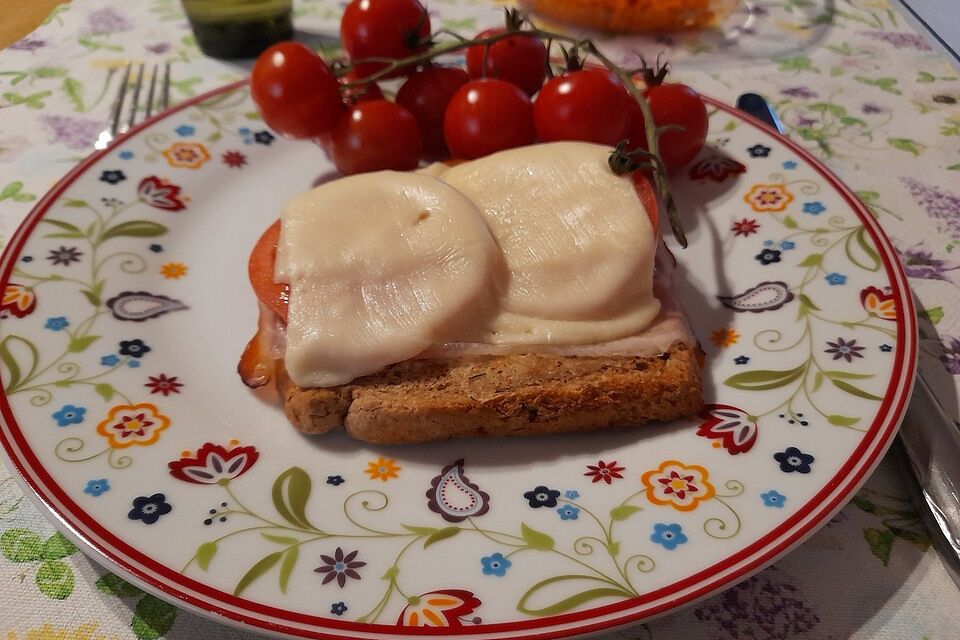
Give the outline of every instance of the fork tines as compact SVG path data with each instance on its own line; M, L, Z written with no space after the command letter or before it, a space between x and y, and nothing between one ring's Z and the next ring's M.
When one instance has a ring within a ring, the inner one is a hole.
M148 73L144 63L140 63L135 70L133 63L128 63L123 71L118 92L112 105L110 125L110 139L126 132L135 125L141 112L144 118L149 118L155 110L165 110L169 105L170 63L166 62L161 73L160 64L153 64ZM141 95L148 75L149 77L145 100L141 105ZM122 119L126 102L127 118ZM128 91L132 94L130 100L126 99ZM159 83L159 99L156 98Z

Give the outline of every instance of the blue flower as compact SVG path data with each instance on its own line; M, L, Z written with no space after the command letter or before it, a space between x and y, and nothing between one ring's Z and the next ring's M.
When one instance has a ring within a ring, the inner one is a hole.
M768 247L769 247L773 246L774 242L773 240L768 239L763 242L763 246Z
M60 427L66 427L75 424L79 424L83 422L86 408L77 406L70 404L63 406L60 410L53 413L52 416Z
M842 285L846 284L847 276L836 272L832 272L825 276L825 280L832 286Z
M195 127L187 124L179 125L174 131L181 137L186 137L194 135L195 131Z
M806 454L796 447L788 447L782 452L775 453L773 457L779 464L780 470L786 473L799 472L797 473L806 474L811 471L811 465L815 459L813 455Z
M131 368L136 368L140 367L140 363L138 360L132 359L127 362L127 366Z
M804 212L813 215L818 215L823 212L826 211L826 207L822 203L818 201L814 201L810 202L803 203L802 210Z
M60 331L69 326L69 321L63 315L58 317L51 317L46 320L44 327L47 329L54 331Z
M499 577L503 577L512 564L510 560L504 557L501 553L497 552L489 556L481 558L482 572L485 575L491 575Z
M334 486L338 486L346 481L341 475L331 475L327 477L326 483Z
M84 489L84 493L97 497L111 489L107 479L96 479L94 480L89 480Z
M338 616L342 616L348 609L348 607L345 603L341 601L332 604L330 609L331 613Z
M761 144L757 144L747 149L748 154L753 158L764 158L769 156L771 148Z
M796 168L797 166L797 162L793 160L789 160L782 163L783 168L787 170L791 170Z
M780 262L781 258L781 252L778 250L774 250L765 248L754 258L757 260L763 265L767 265Z
M790 250L794 249L796 245L793 241L784 240L780 242L780 248L784 250Z
M132 151L128 150L122 150L118 155L119 158L126 160L132 159L134 157L134 153Z
M747 364L750 360L749 356L741 355L734 358L734 363L737 365L743 365Z
M116 366L120 361L118 356L114 354L112 354L105 356L101 357L100 362L102 366L107 366L109 367Z
M686 543L688 540L687 536L682 532L682 528L680 524L672 523L673 524L656 523L654 526L654 531L650 538L652 542L662 545L666 550L674 550L678 545Z
M579 515L580 509L574 506L570 505L564 505L556 510L562 520L577 520Z
M163 249L162 245L154 243L149 246L150 251L155 253L159 253L163 251Z
M760 496L765 507L783 508L784 504L786 501L786 497L775 490L770 490L763 493Z
M99 180L110 184L115 185L127 179L122 170L104 170L101 174Z
M172 510L172 505L166 502L164 493L157 493L150 496L141 496L134 499L132 503L133 508L128 512L127 517L132 520L141 520L144 524L151 525L155 523L160 517L168 513Z
M524 493L523 497L528 500L529 506L533 508L546 507L557 507L557 500L560 495L560 491L551 489L543 485L539 485L533 489Z
M268 131L264 130L258 132L254 134L254 138L257 143L265 145L270 145L274 141L275 137Z
M892 351L892 346L888 344L883 344L879 347L880 351L887 353Z
M564 492L564 497L569 500L575 500L580 497L579 491L573 490L568 490Z

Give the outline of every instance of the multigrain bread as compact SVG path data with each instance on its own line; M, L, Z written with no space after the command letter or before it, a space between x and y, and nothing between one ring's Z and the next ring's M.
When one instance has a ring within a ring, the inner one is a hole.
M274 361L274 379L289 420L301 432L313 434L324 433L343 426L352 437L372 443L391 444L429 442L464 437L514 436L596 431L635 426L652 421L666 421L696 413L702 407L701 350L678 341L666 352L653 356L561 356L535 354L414 359L391 365L382 371L336 387L300 388L289 379L281 360Z

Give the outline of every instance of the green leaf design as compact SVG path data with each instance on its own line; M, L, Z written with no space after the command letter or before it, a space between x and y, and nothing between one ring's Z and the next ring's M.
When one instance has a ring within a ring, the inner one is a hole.
M869 379L874 377L874 374L862 374L837 370L825 370L823 374L832 379Z
M118 224L105 230L100 238L101 242L112 238L124 236L129 237L139 237L143 238L160 236L166 233L168 229L162 225L151 221L139 220L135 220Z
M748 371L736 374L726 379L723 384L734 388L751 391L769 390L784 386L798 379L805 372L806 363L792 369L786 370L760 370Z
M864 537L868 544L873 555L882 561L884 566L888 565L893 544L895 537L891 531L884 529L867 528L863 530Z
M422 548L426 548L431 545L442 540L455 536L460 532L460 528L451 526L439 530L427 537Z
M105 402L109 402L112 399L116 392L115 388L111 385L107 383L100 383L94 386L94 390L103 398Z
M288 549L284 554L283 560L281 564L279 575L279 586L281 593L286 594L287 586L294 567L297 561L299 554L299 547L293 546Z
M825 378L824 374L822 372L818 371L815 375L813 387L811 388L814 393L820 389Z
M724 132L729 132L735 130L737 126L736 122L733 120L729 120L726 124L723 129Z
M262 120L262 116L256 111L253 111L244 113L244 117L248 120Z
M24 184L20 181L15 181L6 185L0 192L0 200L13 198L22 191Z
M84 351L93 343L100 338L100 336L94 335L88 335L86 336L79 336L70 340L67 350L72 353L79 353Z
M790 215L786 215L782 220L783 223L787 228L794 229L798 227L797 223Z
M0 360L6 367L9 373L6 377L6 385L4 388L8 391L15 389L22 379L21 377L23 373L17 359L12 352L11 347L16 341L26 346L29 352L31 360L29 368L26 374L25 378L29 378L35 372L39 356L36 347L29 341L19 336L13 335L9 335L0 342Z
M76 550L76 546L60 533L58 532L49 537L43 544L41 551L42 557L46 560L54 560L63 558L73 554Z
M291 467L279 475L273 486L272 496L274 505L278 513L286 520L297 527L308 529L315 529L305 515L305 508L312 490L312 483L308 474L301 467Z
M818 102L810 104L807 108L813 111L823 113L829 113L838 117L845 116L847 113L846 109L840 105L828 102Z
M216 554L218 549L217 543L212 541L201 544L196 551L196 560L198 565L203 571L207 571L210 563Z
M827 416L827 419L830 424L837 426L848 427L857 424L861 418L849 417L835 414Z
M15 563L35 561L42 558L42 539L38 534L27 529L16 528L5 531L0 537L0 550L7 559Z
M611 509L610 516L612 521L621 521L625 520L630 516L640 510L640 507L627 504L623 504Z
M868 513L875 514L877 510L877 505L869 499L860 495L856 495L851 501L855 506Z
M863 120L855 117L849 116L844 116L839 119L841 123L847 126L854 126L866 127L867 123Z
M133 597L142 595L144 592L138 587L127 582L121 578L111 573L105 574L96 581L96 586L101 592L118 597Z
M43 218L42 222L62 229L72 234L77 234L72 237L84 237L82 230L77 226L67 222L55 219Z
M272 534L265 533L261 533L261 536L270 541L279 544L286 546L296 544L300 541L297 538L285 536L281 536Z
M803 259L797 266L802 267L812 267L819 266L822 262L823 257L822 254L810 254Z
M773 60L779 64L779 70L786 72L796 72L809 71L815 73L820 73L819 69L813 65L811 59L806 56L801 55L797 56L780 58Z
M98 295L91 291L84 289L79 290L94 307L98 307L101 303L101 299Z
M850 260L859 267L868 271L876 272L881 268L882 264L881 258L866 237L866 229L860 228L855 233L848 236L845 242L845 253Z
M806 294L801 293L797 296L800 303L801 307L818 311L821 309L815 304L812 301Z
M81 82L71 77L67 77L63 81L61 88L68 97L76 112L81 112L85 111L83 100L83 86Z
M395 565L389 568L381 577L381 579L386 580L394 580L399 573L399 567Z
M540 616L555 615L572 609L586 602L603 597L616 597L623 598L632 597L630 593L622 589L612 587L607 582L595 577L587 575L561 575L542 580L531 587L523 595L517 605L518 611L529 615ZM552 604L543 607L535 608L528 606L529 600L539 591L551 585L569 581L579 581L600 582L608 586L586 590L567 597Z
M414 533L421 535L431 535L440 530L432 527L425 527L401 524L402 527Z
M172 626L176 618L177 612L174 606L148 594L143 597L136 605L133 619L131 623L131 629L139 640L156 640L166 634Z
M956 164L954 164L947 167L945 168L948 170L960 171L960 163Z
M46 560L39 566L35 581L40 591L51 599L61 600L65 599L73 592L75 581L73 573L69 565L60 560Z
M906 152L910 153L914 156L919 156L923 147L923 145L909 138L887 138L887 143L894 148Z
M936 76L925 71L918 71L918 76L916 80L917 83L929 83L934 82Z
M898 79L893 77L869 78L862 76L855 76L854 79L864 85L877 87L883 91L895 95L899 95L902 93L897 87Z
M277 551L266 556L252 566L240 580L235 587L233 594L238 596L256 579L268 571L280 560L283 553L282 551Z
M870 400L881 401L882 398L867 392L853 385L838 379L831 378L832 384L838 388L852 395Z
M552 550L555 544L553 538L546 534L531 528L525 523L521 523L521 536L530 548L540 550Z
M608 547L609 554L615 557L619 554L620 546L620 541L613 541Z
M941 306L929 309L924 309L918 312L918 316L921 318L925 318L935 325L939 323L944 318L944 311L942 306Z
M63 77L68 73L68 69L61 67L36 67L32 72L35 77L39 79L47 79Z
M82 208L88 206L87 200L79 199L74 199L72 198L64 200L61 204L65 207L74 208Z

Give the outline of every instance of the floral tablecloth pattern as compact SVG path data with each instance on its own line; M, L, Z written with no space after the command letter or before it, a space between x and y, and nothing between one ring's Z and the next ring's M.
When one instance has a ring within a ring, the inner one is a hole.
M927 43L886 0L762 0L743 10L742 19L724 38L672 37L609 43L625 59L639 51L651 58L661 51L675 63L675 74L704 92L731 103L744 90L762 93L775 104L790 135L818 155L858 193L896 243L919 301L922 324L921 367L950 414L958 418L957 383L960 372L960 78L956 69ZM948 612L960 611L960 595L934 551L897 466L890 455L864 489L831 523L778 564L711 598L643 626L613 634L607 638L898 638L956 639L956 623ZM114 4L103 0L77 0L59 7L38 30L0 53L0 245L8 239L37 199L86 154L104 127L121 69L129 61L172 64L172 100L177 101L245 76L245 67L204 58L196 47L177 0ZM44 519L0 465L0 636L12 640L103 640L115 638L241 638L249 635L179 610L112 575L81 554ZM335 0L298 0L295 23L310 43L334 51L341 4ZM434 0L429 6L443 26L467 32L498 22L497 2Z

